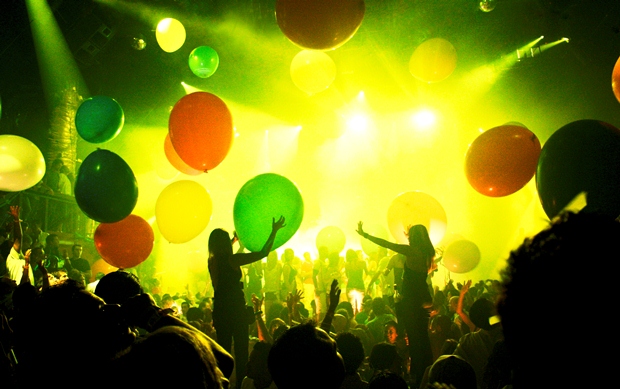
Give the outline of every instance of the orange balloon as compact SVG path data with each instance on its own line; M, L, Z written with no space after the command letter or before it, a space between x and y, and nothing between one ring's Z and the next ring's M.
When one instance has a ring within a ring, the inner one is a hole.
M481 255L479 249L476 244L468 240L463 239L455 241L448 245L444 252L442 260L445 267L450 271L456 273L466 273L474 269L479 264Z
M99 260L95 261L91 267L92 276L90 281L92 282L96 280L97 273L101 273L106 274L119 270L115 267L106 262L104 259L97 259Z
M194 92L183 97L176 103L171 112L169 119L169 134L172 145L180 158L191 168L205 172L214 168L220 164L228 153L232 145L233 137L233 126L231 113L225 103L216 95L206 92Z
M167 134L165 139L164 146L165 155L172 166L180 172L189 175L194 176L199 175L203 172L192 168L188 165L179 157L172 144L169 134Z
M450 42L441 38L432 38L419 45L415 50L410 59L409 68L411 74L419 80L429 83L439 82L450 76L455 69L457 64L457 55L456 50Z
M447 226L447 219L445 211L440 203L433 197L425 193L417 191L402 193L394 199L389 208L387 217L388 221L388 226L392 235L398 243L407 244L408 240L406 233L410 226L420 224L424 225L428 230L430 239L434 245L438 244L444 237Z
M500 197L509 195L519 190L528 183L535 174L541 150L540 140L531 131L524 127L513 125L503 125L489 130L479 135L470 146L466 155L465 166L465 172L469 182L475 190L484 195L492 197Z
M154 239L154 233L149 223L139 216L132 214L120 221L115 223L100 223L96 229L94 236L95 247L104 260L111 265L118 268L125 269L135 267L147 259L153 249Z
M303 48L314 50L330 50L338 48L345 43L354 35L361 25L365 11L365 2L361 0L315 0L311 1L305 0L276 0L276 18L281 31L295 44Z
M613 70L612 75L612 89L617 100L620 102L620 58L619 58L616 63Z

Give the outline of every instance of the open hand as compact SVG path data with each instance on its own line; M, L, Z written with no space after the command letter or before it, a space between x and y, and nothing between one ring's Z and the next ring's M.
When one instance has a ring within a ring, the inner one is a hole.
M331 285L331 287L329 297L329 309L334 309L334 311L339 302L341 293L341 290L338 285L338 280L334 279Z
M285 222L285 218L282 216L280 216L280 217L276 222L275 218L272 218L272 229L273 231L277 231L282 228L286 226Z
M365 233L363 229L363 222L361 221L359 221L357 230L356 230L359 235L364 236Z

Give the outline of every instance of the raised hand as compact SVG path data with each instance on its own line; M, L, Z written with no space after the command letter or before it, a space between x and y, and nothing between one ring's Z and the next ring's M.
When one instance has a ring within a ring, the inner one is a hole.
M361 221L358 222L358 227L356 231L359 235L364 236L365 234L364 230L363 229L363 222Z
M275 231L276 231L286 226L285 222L285 218L283 216L279 216L281 217L276 221L274 217L272 220L272 230Z
M260 311L264 300L264 298L262 299L256 296L256 294L252 294L251 299L253 304L254 312L256 312Z
M12 205L11 207L10 205L9 213L13 218L14 220L19 221L20 211L20 207L17 205Z
M332 308L335 312L335 309L339 302L341 293L341 290L338 285L338 280L334 279L331 285L329 297L329 307L328 309L332 310Z

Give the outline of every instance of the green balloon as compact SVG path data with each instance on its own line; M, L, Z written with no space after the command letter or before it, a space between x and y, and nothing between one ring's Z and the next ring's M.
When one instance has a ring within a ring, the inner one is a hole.
M129 216L137 203L138 193L137 182L133 172L127 163L118 155L108 150L98 149L86 157L79 169L74 189L76 201L81 210L90 218L101 223L115 223Z
M188 61L191 71L197 76L203 78L207 78L214 74L219 65L219 56L215 50L208 46L199 46L190 53Z
M97 144L106 142L115 138L120 132L124 124L124 111L116 100L105 96L94 96L83 101L80 105L76 113L75 121L77 132L82 138L88 142Z
M249 251L256 252L261 250L271 233L273 218L277 220L280 216L284 216L286 226L278 232L272 250L279 248L287 242L297 231L303 219L304 207L302 196L295 184L288 179L280 175L272 173L266 173L257 176L246 182L237 194L234 205L233 216L235 228L240 241Z

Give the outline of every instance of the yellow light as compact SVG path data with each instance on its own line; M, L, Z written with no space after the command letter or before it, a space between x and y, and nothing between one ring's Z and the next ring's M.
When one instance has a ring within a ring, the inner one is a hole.
M365 93L364 91L360 91L357 96L357 100L361 102L364 101L365 101Z
M348 129L349 129L356 132L365 132L368 127L368 119L365 115L361 114L355 114L347 120L347 125Z
M436 122L436 116L432 111L428 110L421 110L412 115L411 119L412 123L416 128L421 129L428 129L433 126Z

